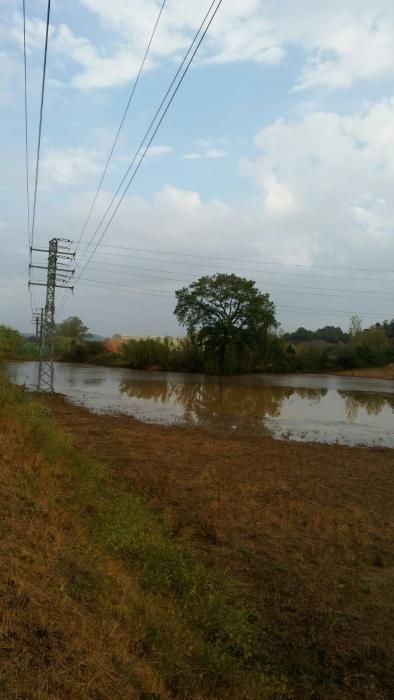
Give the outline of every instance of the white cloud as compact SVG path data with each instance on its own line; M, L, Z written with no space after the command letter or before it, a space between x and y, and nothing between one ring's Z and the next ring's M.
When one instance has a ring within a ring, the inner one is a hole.
M293 211L295 206L293 194L288 187L280 183L272 173L263 177L263 183L265 199L265 205L266 209L269 214L282 216L287 215Z
M368 257L380 256L382 249L394 256L394 203L391 184L394 173L394 100L386 100L373 105L361 113L343 116L326 112L312 113L295 122L278 121L271 126L263 129L256 137L256 145L260 153L254 160L242 165L243 172L254 179L261 189L263 214L265 221L264 230L276 234L279 252L283 241L285 247L292 247L292 240L299 241L299 235L305 236L302 250L315 261L346 259L349 266L357 266L364 256L363 264L368 267Z
M168 185L150 199L126 196L106 239L121 246L131 239L136 246L200 252L236 258L263 259L294 265L324 265L359 267L387 267L387 259L394 259L394 201L392 195L392 183L394 175L394 99L381 101L358 113L342 115L331 112L315 112L292 121L279 120L259 132L255 138L256 156L242 164L242 173L257 186L259 195L243 205L214 200L205 201L199 193ZM84 172L94 172L98 162L92 154L52 154L52 175L57 181L70 182ZM80 196L75 200L79 219L92 199L87 193L83 208ZM103 211L111 197L110 193L102 192L98 204L98 211ZM70 222L70 238L76 224ZM271 280L267 270L267 283Z
M274 37L270 23L262 14L260 0L230 0L223 4L214 20L199 56L200 60L222 63L237 61L253 61L270 64L277 63L283 58L285 52ZM113 70L113 84L119 84L127 80L122 69L123 61L132 49L133 56L142 57L161 3L154 0L137 0L131 3L120 0L113 0L110 4L105 0L81 0L82 4L97 16L103 27L122 39L111 56L106 59ZM202 8L197 4L180 0L173 0L164 10L158 31L151 48L151 68L160 58L171 57L178 60L188 46L208 7ZM80 87L91 87L96 80L92 77L97 72L97 57L91 56L91 63L80 77L76 84ZM101 81L99 75L97 79L97 87Z
M185 154L181 157L186 160L201 160L203 159L212 160L224 158L227 156L227 152L222 147L228 143L226 139L222 138L223 139L199 139L194 142L196 150Z
M173 148L171 146L167 145L159 145L155 146L150 146L146 154L147 157L160 157L162 156L171 154L173 152Z
M331 110L319 111L320 88L351 88L357 81L368 82L382 93L380 82L392 75L394 68L394 4L385 0L332 0L331 4L307 0L226 0L203 47L200 62L279 61L296 54L299 73L295 80L298 93L290 99L299 103L290 118L276 121L256 134L254 156L243 162L240 170L253 186L254 197L240 205L245 188L239 194L229 178L227 202L205 198L202 193L178 186L185 181L174 171L174 183L147 197L126 196L104 242L158 249L253 260L250 268L262 267L259 284L269 287L271 282L295 282L293 277L279 277L284 268L259 264L265 260L292 265L322 265L387 268L394 257L394 202L392 194L394 171L394 99L385 99L348 114L333 99ZM108 121L117 102L100 93L91 99L68 92L48 91L44 121L44 136L42 157L39 237L44 244L62 220L62 235L74 238L88 212L101 169L115 134ZM135 75L158 9L158 1L81 0L92 13L81 34L74 25L54 24L51 30L48 82L67 83L81 91L127 84ZM2 196L3 226L0 234L6 246L16 250L10 232L18 231L18 241L24 241L23 209L12 202L23 190L23 138L15 136L17 123L10 123L3 147ZM175 60L185 49L204 9L190 0L170 0L154 43L148 70L155 68L165 58ZM20 20L14 16L14 3L0 1L11 12L0 23L0 81L0 100L11 100L17 79L19 116L23 120L23 69ZM28 21L29 81L32 108L39 96L45 25L34 15ZM190 161L224 159L234 146L224 140L197 140L182 157ZM64 148L64 139L69 138L74 113L81 122L73 126L80 135L86 126L99 117L102 133L90 130L81 148ZM69 126L54 139L53 120L63 105L70 119ZM200 270L185 265L180 276L215 271L224 263L205 261ZM160 143L147 151L152 159L172 154L172 146ZM95 216L100 217L113 195L102 191ZM110 316L115 305L109 297L95 313ZM345 286L348 282L332 282L314 278L302 281L308 284ZM152 320L159 332L168 330L161 318L163 307ZM353 308L344 301L327 299L322 306ZM301 306L304 298L293 299L289 290L281 302ZM128 153L130 132L125 131L119 147ZM131 307L127 302L115 312L127 318ZM37 129L31 123L32 163ZM206 190L211 184L209 169L204 168L207 178L201 180ZM226 266L242 272L247 265L235 262ZM252 75L256 91L265 89ZM380 282L370 283L366 274L368 287L378 289ZM96 32L95 17L105 31ZM180 270L174 263L167 264L169 271ZM152 278L150 286L155 287L163 283ZM83 314L84 296L77 298ZM380 311L371 297L370 309ZM114 166L127 160L116 156ZM381 283L391 291L394 283ZM299 109L301 90L303 111Z
M121 46L111 55L102 55L87 38L75 36L68 26L61 24L53 41L55 50L70 57L82 67L82 72L75 74L71 81L72 85L80 89L103 88L123 84L131 80L137 73L141 59L128 45Z
M84 276L90 279L169 291L200 275L222 270L233 271L256 280L260 288L269 291L277 304L279 317L286 327L331 323L346 324L346 315L325 314L324 309L352 310L392 316L390 296L385 301L372 294L369 299L353 297L322 298L313 294L316 287L334 291L336 287L367 288L373 291L393 288L378 275L378 282L369 279L352 281L352 273L319 270L296 267L317 265L343 267L387 268L394 257L394 203L392 195L392 182L394 171L394 101L385 100L362 112L343 116L328 112L316 112L293 121L279 120L256 135L256 156L243 164L243 171L259 188L259 197L242 205L204 198L198 192L168 185L151 197L126 196L103 243L152 250L184 252L198 257L181 259L173 256L125 251L124 259L111 257L109 248L101 247L96 257L97 264L90 266ZM150 333L177 332L172 315L173 297L150 300L144 297L130 309L130 297L119 293L80 286L65 313L77 312L94 328L109 333L126 326ZM63 236L74 239L91 204L92 192L75 194L65 207L43 221L41 235L46 240L60 216ZM110 192L101 192L97 212L103 212L111 197ZM119 277L108 264L135 266ZM304 312L303 306L323 309L318 317ZM229 263L200 256L230 257ZM303 292L293 284L311 286L312 292ZM343 275L344 279L326 280L329 274ZM270 260L294 267L269 265ZM285 311L288 306L300 308L297 312ZM375 320L366 314L365 325ZM319 277L302 277L306 272Z
M214 200L206 202L199 193L168 185L150 199L126 197L108 234L111 241L120 244L130 237L142 246L177 250L200 251L239 258L253 258L259 255L264 259L290 264L347 265L351 267L386 267L388 257L394 258L394 201L392 195L392 182L394 174L394 99L378 102L362 112L342 116L332 112L315 112L293 121L279 120L259 132L255 137L256 157L242 163L242 172L258 187L259 196L243 205ZM103 193L99 208L104 206L110 197L109 193Z
M0 51L0 103L8 103L12 101L13 97L13 83L18 71L18 67L16 61L10 55L3 51Z
M208 160L224 158L227 155L225 151L220 149L208 149L205 151L188 153L183 156L183 159L189 160L193 160L208 159Z
M394 40L394 29L393 16L388 20L383 20L379 17L365 17L361 16L358 20L354 17L341 18L341 24L330 25L318 33L318 43L312 58L303 71L298 84L298 89L313 89L321 87L334 88L348 88L357 80L370 80L380 76L388 75L394 68L394 57L392 49ZM329 58L326 54L332 54Z
M155 146L150 146L146 152L144 158L156 158L163 157L170 154L174 152L173 146L168 145L159 145ZM125 163L130 164L131 156L117 156L115 159L116 162L121 164ZM138 158L144 154L146 148L143 148L139 153Z
M46 23L42 19L26 16L26 45L28 52L38 49L38 50L42 51L44 46L46 30ZM8 30L8 38L13 38L22 48L23 44L23 28L22 17L20 13L15 13L9 23ZM55 29L51 24L49 30L49 38L51 39L54 33Z
M199 59L219 63L246 61L270 64L281 63L291 46L303 48L307 59L297 84L299 89L313 89L321 87L338 88L348 87L356 81L388 77L394 68L394 54L391 49L394 41L394 5L387 0L375 0L373 7L369 0L347 0L346 5L340 0L333 0L329 3L318 3L314 0L284 0L280 4L275 0L228 0L221 7L212 25ZM103 25L122 37L123 45L132 46L137 55L141 55L160 5L153 0L141 0L131 3L120 0L81 0L86 7L96 14ZM201 6L182 0L173 0L164 11L159 30L152 49L152 57L178 56L187 45L203 15ZM122 55L116 59L116 51L112 57L122 65Z
M370 81L389 78L394 69L394 6L391 0L375 0L373 4L368 0L333 0L329 3L319 3L314 0L281 0L226 0L219 10L199 53L198 61L219 63L250 62L274 65L283 62L292 48L300 49L305 59L295 86L299 90L314 90L320 88L341 89L349 87L358 81ZM54 51L71 59L78 66L71 79L71 84L78 89L106 88L126 84L136 75L161 4L156 0L80 0L81 4L95 16L105 31L106 40L96 43L92 37L79 36L66 24L51 27L51 45ZM153 69L162 59L169 58L179 61L201 21L206 8L190 1L173 0L165 7L145 70ZM30 16L27 25L27 40L29 50L42 50L45 26L42 18ZM20 15L9 13L3 21L2 36L7 40L14 38L20 45L22 39Z
M191 191L187 191L168 185L161 191L155 195L154 202L159 211L164 212L168 212L169 209L174 210L188 214L196 214L202 209L202 201L198 193Z
M66 185L72 185L89 176L97 174L100 169L100 163L98 153L81 147L79 148L51 149L46 152L42 160L41 171L43 185L46 186L51 184Z

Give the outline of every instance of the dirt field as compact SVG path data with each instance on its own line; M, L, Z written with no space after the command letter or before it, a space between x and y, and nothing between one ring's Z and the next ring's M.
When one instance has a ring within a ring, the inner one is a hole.
M197 430L146 425L126 416L96 416L57 397L46 398L47 405L57 422L72 436L76 449L80 447L105 460L113 467L115 477L146 498L164 517L173 537L190 544L211 567L227 572L242 581L245 598L252 602L264 616L272 663L292 679L296 697L331 698L389 698L394 684L394 554L393 549L394 451L274 441L269 438L226 437Z

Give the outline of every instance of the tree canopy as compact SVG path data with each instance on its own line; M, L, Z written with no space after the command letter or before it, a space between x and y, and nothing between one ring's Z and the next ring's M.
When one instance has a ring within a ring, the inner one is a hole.
M308 330L303 327L299 327L295 332L284 334L285 339L296 342L305 342L315 340L321 340L330 343L343 343L348 341L348 335L339 327L329 326L325 326L315 331Z
M351 316L349 328L349 332L351 336L355 336L361 333L362 331L362 322L361 318L357 315L352 315L354 316Z
M9 327L4 325L0 325L0 361L12 358L16 356L20 352L22 347L24 343L24 339L22 335L17 331Z
M385 320L382 325L382 326L387 337L392 338L394 338L394 317L391 321ZM381 324L376 324L377 326Z
M88 327L84 325L81 319L77 316L73 316L68 318L57 326L56 332L58 336L69 338L76 342L80 342L88 337Z
M250 352L263 345L269 329L276 326L275 307L268 294L264 294L257 289L254 281L239 277L234 274L218 273L212 276L204 276L189 286L176 291L177 304L174 312L180 324L186 328L189 336L193 338L198 345L215 356L218 370L222 373L226 368L226 362L230 353Z

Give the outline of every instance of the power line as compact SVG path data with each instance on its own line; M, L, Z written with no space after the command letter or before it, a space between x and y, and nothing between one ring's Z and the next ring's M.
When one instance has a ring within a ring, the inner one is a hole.
M171 270L166 270L162 268L127 265L122 265L119 263L112 263L99 259L95 259L91 261L97 271L101 271L97 266L103 266L111 268L119 268L123 270L133 270L137 276L143 276L140 271L146 272L161 273L171 276L166 278L162 277L163 280L185 282L190 284L190 278L180 278L174 276L185 271L186 275L188 271L180 270L175 272ZM333 287L316 287L304 285L292 284L276 284L265 279L263 280L267 288L275 288L303 289L313 292L316 290L323 292L338 291L342 293L352 294L352 293L372 295L376 298L393 295L391 291L381 290L353 289L349 289ZM380 282L385 281L389 282L392 280L383 280L380 278L362 278L343 276L301 273L293 273L289 272L246 268L241 268L240 271L251 273L255 273L268 277L273 275L283 277L289 276L302 278L307 277L331 280L361 281L363 282L376 281ZM209 267L213 266L201 263L193 263L184 261L172 260L166 260L144 256L138 257L106 252L105 255L117 258L131 258L134 260L145 260L150 262L154 261L174 265L183 265L194 268ZM112 247L127 250L127 247L115 246L109 246L105 245L102 247ZM59 314L64 307L66 299L64 299ZM323 294L320 296L335 296L335 294ZM152 279L152 275L146 275ZM262 280L261 276L257 281Z
M31 240L31 248L34 243L34 235L36 212L37 193L39 170L40 157L41 141L42 127L43 111L45 92L47 57L49 32L50 20L51 0L48 0L47 10L45 43L44 54L43 69L41 93L40 113L38 135L37 152L35 177L34 194L32 219Z
M138 288L134 288L126 286L122 287L116 286L118 287L113 287L110 285L90 283L92 281L84 279L81 283L84 286L96 288L101 288L105 290L109 290L125 292L129 293L134 292L149 296L159 297L163 298L167 298L167 295L155 293L148 292L142 289Z
M57 317L61 317L60 316L67 302L70 297L70 295L67 295L67 290L65 290L64 293L63 299L62 299L59 310L57 312Z
M295 311L304 313L310 313L320 315L326 313L336 315L342 315L346 316L353 315L366 316L376 318L380 318L384 319L386 315L379 313L370 312L352 311L342 310L326 309L324 308L318 309L299 307L290 307L278 305L277 308L283 311Z
M289 276L301 278L306 277L331 279L335 280L337 279L349 281L361 281L366 282L365 278L355 278L327 275L309 275L305 273L296 273L247 269L242 268L243 272L253 273L255 272L261 277L256 277L256 281L262 282L261 274L264 274L264 285L268 288L272 288L304 289L313 294L317 290L324 292L333 292L337 291L349 294L354 293L372 295L376 298L387 296L391 297L392 292L383 290L349 289L333 287L317 287L305 285L293 284L276 284L266 278L273 275L283 277ZM95 259L91 262L95 270L108 272L112 271L118 274L127 274L111 270L102 270L99 266L103 266L111 268L119 268L122 270L133 270L136 276L146 276L141 273L150 272L168 275L170 277L162 277L163 280L190 284L190 278L181 278L175 276L183 272L187 275L187 271L181 270L175 272L161 268L127 265L123 265ZM134 260L139 259L150 261L166 262L174 264L182 265L183 262L175 261L159 260L154 258L118 255L114 254L108 254L117 257L130 257ZM61 313L67 300L66 292L59 311ZM183 263L189 267L202 267L196 263ZM149 277L159 279L156 275L146 275ZM335 296L335 294L324 294L323 296ZM381 281L378 277L375 281Z
M167 0L163 0L151 35L144 55L137 75L132 87L132 89L118 129L110 151L96 192L94 197L87 217L85 221L78 241L76 250L78 250L82 239L84 235L89 222L99 194L111 160L127 115L137 87L143 70L154 38Z
M24 64L24 109L25 131L25 159L26 181L26 194L27 216L27 232L28 254L29 265L28 272L28 287L30 304L32 313L34 309L32 290L30 283L31 246L30 231L30 199L29 176L29 164L28 141L28 110L27 87L27 63L26 40L26 13L25 0L23 0L23 42Z
M174 291L167 291L142 287L142 288L125 285L115 285L108 283L102 282L102 280L96 280L84 278L83 285L106 289L110 288L115 290L128 292L133 291L137 291L140 293L149 293L149 295L160 296L164 298L168 298L168 296L174 296ZM319 309L306 307L299 307L275 305L276 308L282 310L311 313L322 314L326 313L344 315L352 315L357 314L361 316L367 316L375 318L380 317L384 319L385 315L377 312L364 312L352 310L336 309L327 309L323 308Z
M151 275L145 275L137 272L134 276L152 279L157 281L163 279L167 282L183 282L188 280L182 280L154 277ZM125 287L125 286L116 281L108 280L110 281L102 280L88 280L91 282L97 282L102 281L103 284L110 285L114 290L118 287ZM324 294L323 292L315 291L312 287L313 296L327 297L332 298L343 298L343 294ZM175 294L175 290L164 290L152 289L148 288L150 292L160 292L163 294ZM311 291L296 291L292 290L292 294L299 296L309 296ZM280 291L274 290L273 294L278 293L282 293L286 290L281 289ZM116 274L127 276L127 273L117 272ZM100 272L100 269L96 269L92 272ZM377 302L382 297L375 297ZM130 287L126 284L127 288L133 289L135 287ZM369 294L366 290L363 294ZM306 289L312 289L307 287Z
M310 296L312 291L313 296L332 298L344 298L343 292L362 294L369 296L369 292L361 290L345 290L341 293L327 293L316 291L316 288L308 287L302 288L309 291L295 291L291 285L281 285L267 284L267 290L272 294L279 294L287 292L287 288L290 287L292 295L301 296ZM135 290L135 287L124 284L111 280L92 280L84 278L82 279L90 283L96 283L92 286L100 287L101 286L110 290L117 291ZM191 280L160 277L151 275L146 275L137 271L133 276L147 278L154 281L181 282L189 282ZM154 291L157 296L167 297L174 294L174 290L162 290L147 288L143 289L149 289L150 293ZM359 314L363 313L365 315L377 316L378 314L366 312L358 312ZM380 296L374 296L375 301L384 300L388 300ZM105 270L94 268L92 272L100 272ZM116 272L114 273L127 276L128 273ZM60 307L59 316L64 307L64 304ZM276 308L285 308L275 304ZM384 318L388 314L379 314ZM271 289L272 286L280 289ZM335 313L334 310L326 310ZM344 312L347 314L356 312ZM138 291L143 291L140 287ZM340 309L338 313L343 313ZM352 299L349 296L345 298ZM392 296L388 293L387 296Z
M165 299L174 296L174 292L143 287L143 288L126 285L116 284L99 280L85 278L81 281L81 285L88 288L101 289L104 291L112 291L129 294L134 293L145 296L158 297ZM350 311L339 309L314 309L306 307L297 307L274 304L277 309L283 311L289 311L292 313L300 313L312 314L321 316L323 314L346 316L356 314L373 318L386 318L385 314L374 312ZM59 316L64 308L64 303L59 312Z
M103 243L99 247L106 248L110 248L120 250L125 250L137 252L143 252L164 255L170 255L178 257L199 258L233 262L254 263L260 262L258 259L251 260L239 258L235 258L193 253L187 253L156 249L150 249L108 244ZM329 269L345 271L368 272L382 272L394 274L394 269L376 268L372 269L368 268L342 267L334 266L324 266L312 264L312 265L296 263L285 263L277 261L273 261L262 259L261 263L269 265L289 267L293 268L295 267L325 269Z
M91 243L98 232L113 204L140 153L144 149L136 166L114 210L94 247L93 251L90 255L76 281L77 284L111 224L147 153L188 71L192 62L212 23L223 1L219 0L191 56L170 98L168 103L145 148L144 145L166 100L180 73L207 20L216 1L214 0L204 18L193 40L191 45L176 74L167 92L135 154L124 176L106 211L94 233L89 243Z
M178 275L178 272L187 274L187 271L180 270L175 272L166 269L153 267L154 268L137 265L122 265L119 263L112 263L100 259L96 259L91 262L92 265L103 265L106 267L137 271L142 270L152 272L164 273L171 276ZM350 288L350 289L334 287L318 287L293 284L284 284L278 285L270 282L271 286L284 286L293 288L316 289L323 291L336 291L375 294L393 296L393 291L385 291L365 289L358 289ZM276 274L281 274L287 277L288 273L273 273L272 271L258 270L249 270L256 273L265 275ZM340 277L339 279L345 279L350 281L354 281L361 278L344 278ZM189 281L189 279L181 279L179 278L175 281ZM141 258L145 260L158 260L153 258ZM339 278L330 276L325 279L337 279ZM295 276L300 277L304 277L303 273ZM369 281L369 279L362 278L365 281ZM160 261L164 263L169 261ZM392 280L383 280L389 282ZM123 259L124 256L119 256ZM136 260L134 256L131 257Z
M110 210L128 175L137 158L140 151L149 135L149 134L155 123L157 118L179 75L208 17L216 1L217 0L213 0L203 20L198 29L189 48L175 74L173 79L151 121L142 141L126 171L112 199L94 232L93 233L87 246L87 250L89 249L95 236L98 232L107 215Z
M269 287L285 289L300 289L307 290L314 293L318 291L330 293L323 296L339 296L329 292L340 292L340 297L343 293L350 294L358 294L373 295L382 298L386 296L393 298L393 292L389 292L373 290L359 289L330 288L324 287L315 287L303 285L291 284L278 284L267 282ZM149 274L141 273L140 270L157 273L164 273L168 275L178 274L156 268L151 268L132 266L120 266L122 269L129 270L131 274L146 277L153 279L177 282L189 284L195 280L190 280L190 278L166 277ZM104 272L127 276L130 273L117 270L110 270L97 266L104 265L113 267L113 264L99 261L92 261L91 265L95 265L94 270L98 272Z
M29 179L29 166L28 143L28 110L27 87L27 65L26 42L26 15L25 0L23 0L23 40L24 62L24 107L25 129L25 158L26 180L27 219L27 234L29 250L29 255L31 254L30 250L31 246L30 237L30 202Z
M243 272L261 274L286 276L322 278L327 279L337 279L351 281L362 281L393 282L393 279L382 279L382 277L353 277L337 275L325 275L320 273L292 272L279 271L249 268L237 268L238 271ZM156 258L145 256L127 255L106 252L105 255L111 257L130 258L134 260L145 260L171 264L172 265L183 265L189 267L206 268L211 269L215 265L203 263L195 263L168 259ZM220 271L226 272L227 266L221 266ZM96 253L96 249L91 256L88 263Z

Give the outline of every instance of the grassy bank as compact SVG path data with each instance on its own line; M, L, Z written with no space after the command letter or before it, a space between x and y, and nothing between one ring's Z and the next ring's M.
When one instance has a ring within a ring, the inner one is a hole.
M209 569L238 580L243 594L263 622L264 653L275 676L286 678L287 689L279 697L303 699L307 697L375 700L389 697L394 683L392 619L394 608L394 568L392 504L394 469L394 451L278 441L265 437L245 437L192 429L143 424L127 416L94 415L84 408L71 405L58 396L45 399L53 418L71 436L77 448L106 457L114 474L131 492L140 494L163 518L172 537L194 551Z
M0 696L6 698L46 699L67 698L243 698L283 697L286 684L267 666L265 626L259 616L240 602L242 597L228 578L209 571L187 548L171 537L159 516L115 478L106 464L84 454L54 426L46 408L34 399L2 382L0 389L0 465L2 486L0 498L2 574L0 580Z
M146 425L126 416L96 416L57 397L34 398L3 384L0 388L0 520L2 524L0 594L0 697L34 700L73 698L208 699L387 700L394 684L392 619L394 608L394 569L392 507L394 451L284 442L269 439L216 435L200 430Z

